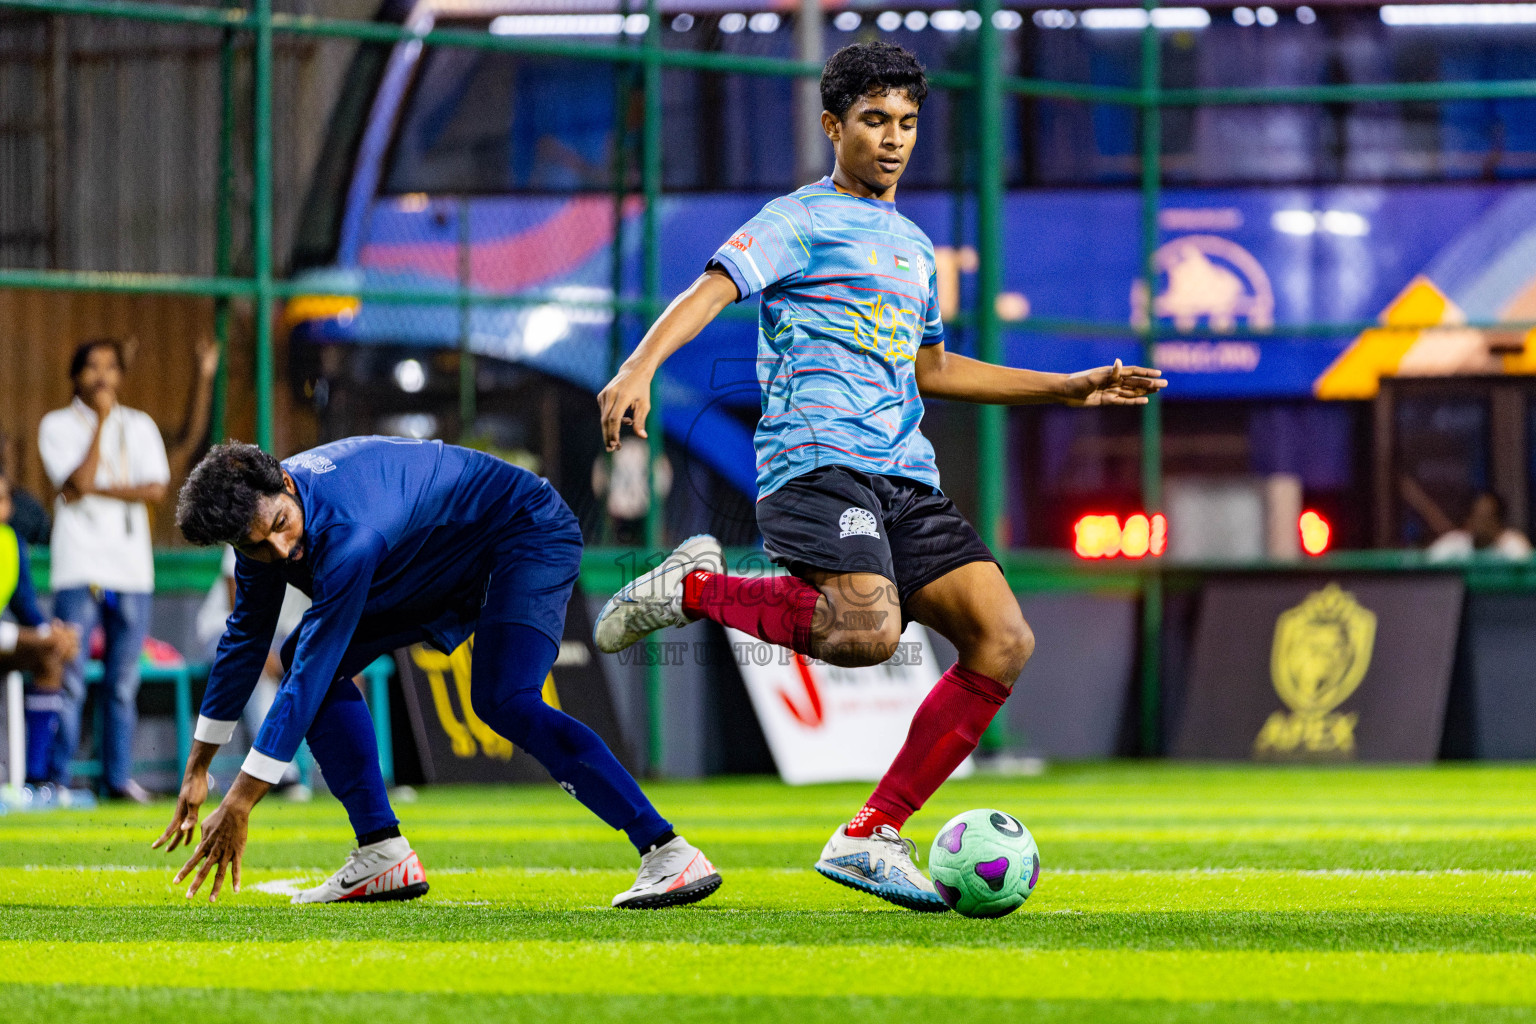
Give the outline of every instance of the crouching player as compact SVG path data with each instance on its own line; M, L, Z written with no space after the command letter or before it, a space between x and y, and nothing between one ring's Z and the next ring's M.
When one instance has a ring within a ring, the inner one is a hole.
M193 874L189 898L214 871L210 899L218 897L227 870L237 892L250 810L280 778L304 738L348 815L358 843L339 872L294 897L294 903L414 899L428 890L423 867L399 829L382 780L372 720L352 677L379 656L420 641L450 653L473 633L472 708L495 731L535 757L559 784L609 825L625 831L642 857L636 884L612 900L615 907L654 908L697 902L717 889L722 879L704 855L676 834L594 731L542 701L543 684L555 660L583 546L576 518L547 480L484 454L444 444L389 438L350 438L279 461L250 444L230 443L215 447L192 472L178 499L177 522L187 540L199 545L231 543L237 551L235 606L217 650L176 809L157 846L191 845L207 786L207 769L218 747L229 740L262 669L288 583L315 601L283 647L284 681L235 783L203 824L202 837L175 881Z

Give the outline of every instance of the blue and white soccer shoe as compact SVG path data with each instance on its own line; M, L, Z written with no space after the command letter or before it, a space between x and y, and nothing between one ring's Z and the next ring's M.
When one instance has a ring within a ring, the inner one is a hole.
M692 621L682 610L683 581L692 571L723 572L725 567L722 546L713 536L702 534L686 539L655 569L640 576L620 589L602 608L594 625L594 642L599 649L607 653L616 653L634 644L653 631L669 626L683 626Z
M907 909L925 912L943 912L949 909L935 890L931 882L914 864L915 844L887 825L878 826L868 838L848 837L845 824L839 826L827 843L814 869L837 883L883 899Z

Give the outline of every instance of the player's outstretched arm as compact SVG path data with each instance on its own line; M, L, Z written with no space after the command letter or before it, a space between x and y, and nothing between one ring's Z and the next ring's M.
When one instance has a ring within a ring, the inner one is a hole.
M1011 405L1057 403L1076 405L1138 405L1147 403L1148 396L1167 385L1159 370L1116 364L1068 375L995 365L946 351L942 342L920 347L914 368L921 396L985 404Z
M218 744L194 740L184 772L183 780L171 821L161 836L152 842L152 848L164 847L168 853L180 846L191 847L199 819L200 809L208 794L208 767L219 748Z
M223 743L228 742L241 709L246 705L257 683L272 642L287 584L274 569L245 558L237 561L231 597L232 611L211 668L198 722L173 817L163 834L150 845L170 852L180 847L190 851L195 840L200 811L208 792L208 767Z
M1150 395L1166 387L1168 382L1162 378L1160 370L1135 366L1125 367L1118 358L1113 365L1077 372L1066 377L1066 403L1074 406L1095 405L1146 405Z
M671 303L650 329L613 378L597 396L606 450L611 452L620 448L620 433L623 425L630 424L638 436L646 438L645 420L650 408L650 387L655 373L668 357L696 336L726 307L739 298L737 287L723 270L711 267Z
M201 865L186 894L189 899L197 892L211 871L215 873L209 894L210 903L217 900L228 869L234 893L239 892L243 851L247 840L249 816L252 808L270 790L270 784L241 770L220 805L204 822L201 841L172 881L179 883Z

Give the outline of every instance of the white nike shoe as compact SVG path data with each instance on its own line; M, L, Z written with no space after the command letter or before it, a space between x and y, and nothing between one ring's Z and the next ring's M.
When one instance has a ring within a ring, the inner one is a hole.
M598 616L594 628L594 638L597 648L608 653L616 653L634 644L653 631L669 626L683 626L692 621L682 610L682 584L688 574L697 570L718 573L725 569L722 547L713 536L702 534L686 539L655 569L639 577L619 590L605 605Z
M703 853L679 836L643 856L637 880L631 888L615 896L612 901L612 907L630 909L657 909L694 903L703 900L720 887L723 879Z
M415 899L427 893L429 888L418 856L404 837L395 837L352 850L341 870L319 885L299 892L290 901L295 904L311 903L397 901Z
M844 824L839 826L827 843L815 867L816 871L835 882L878 897L908 909L929 912L941 912L949 909L935 890L931 882L914 864L915 844L888 825L877 826L870 837L849 837Z

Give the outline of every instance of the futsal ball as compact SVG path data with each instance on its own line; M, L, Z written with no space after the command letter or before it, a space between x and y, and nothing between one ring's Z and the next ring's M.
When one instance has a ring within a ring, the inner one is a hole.
M969 918L1000 918L1014 911L1029 897L1039 877L1040 861L1036 842L1028 830L1016 818L1000 810L976 809L962 813L945 824L934 841L930 855L930 873L938 894L950 908Z

